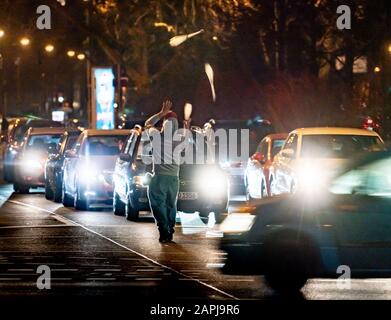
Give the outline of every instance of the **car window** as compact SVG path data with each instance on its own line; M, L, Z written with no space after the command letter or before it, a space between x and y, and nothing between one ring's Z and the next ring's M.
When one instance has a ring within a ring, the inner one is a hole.
M266 156L268 153L268 144L267 140L262 140L260 144L259 144L257 148L257 152L258 152Z
M283 146L285 142L285 140L273 140L272 145L271 152L271 156L272 158L280 151Z
M84 141L81 151L82 155L93 156L111 156L119 154L126 139L126 136L122 135L114 135L112 136L92 136L88 137L86 141Z
M283 149L293 149L296 153L297 148L297 144L298 138L297 134L291 134L287 139L283 147Z
M345 159L350 158L356 154L362 152L368 152L384 150L384 146L381 140L376 136L345 135L306 135L302 137L301 157L306 158L306 157L317 158L328 158Z
M335 194L357 194L373 196L391 197L391 172L389 169L391 165L391 158L376 161L368 165L357 168L346 173L335 180L331 186L330 191Z
M31 150L43 151L56 150L58 145L61 138L61 134L56 134L54 135L34 135L29 137L27 142L26 149Z

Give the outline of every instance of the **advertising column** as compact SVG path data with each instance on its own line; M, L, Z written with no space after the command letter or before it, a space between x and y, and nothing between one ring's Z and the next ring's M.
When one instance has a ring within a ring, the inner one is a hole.
M98 67L94 67L92 70L92 99L91 104L92 108L91 113L91 128L98 129L115 129L115 110L114 106L115 100L115 89L113 85L114 76L111 67L106 67L102 68Z

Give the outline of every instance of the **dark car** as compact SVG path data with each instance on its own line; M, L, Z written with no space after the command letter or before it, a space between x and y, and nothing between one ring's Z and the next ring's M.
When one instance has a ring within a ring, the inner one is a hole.
M26 119L28 118L17 118L13 123L10 128L7 138L7 144L4 155L4 179L9 182L14 182L14 162L17 155L20 150L25 134L29 128L56 127L62 127L63 125L59 122L48 120Z
M30 128L26 134L20 150L15 160L14 171L14 191L22 193L28 193L30 188L43 187L45 184L44 173L45 169L44 168L49 154L56 152L56 149L61 137L66 129L64 128Z
M337 278L341 275L339 266L347 266L353 278L378 278L391 277L391 177L390 173L391 161L391 151L383 151L370 154L350 165L323 190L314 195L297 194L275 197L261 200L245 214L232 214L223 223L220 230L225 234L219 247L227 253L227 259L223 272L231 274L263 274L272 288L279 290L299 290L309 278Z
M133 220L138 218L140 211L150 211L150 207L147 195L148 180L150 179L152 170L152 160L149 139L140 128L132 130L117 161L114 174L114 194L113 201L114 213L117 215L126 215L128 220ZM178 210L187 213L199 212L200 216L205 223L207 223L211 212L214 212L216 222L220 222L224 218L227 211L229 198L229 185L227 176L218 166L210 164L183 164L180 168L178 201L177 206Z
M45 195L46 199L54 201L60 203L62 199L63 167L65 156L65 151L72 149L81 131L75 130L68 130L62 136L55 153L50 154L46 162L45 169Z

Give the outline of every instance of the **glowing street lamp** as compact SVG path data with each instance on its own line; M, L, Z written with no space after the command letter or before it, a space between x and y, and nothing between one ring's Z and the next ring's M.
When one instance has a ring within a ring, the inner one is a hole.
M77 59L82 61L82 59L83 61L86 57L84 53L81 53L77 55Z
M73 58L76 54L76 52L72 50L68 50L67 52L67 56L71 58Z
M169 42L171 47L176 47L180 45L187 40L204 32L204 29L202 29L198 31L190 34L184 35L180 35L172 37Z
M20 39L20 44L25 47L26 45L27 47L30 43L30 39L26 37L24 37Z
M381 68L378 66L377 65L374 69L375 74L376 73L380 73L381 72Z
M2 29L0 29L0 38L4 37L5 33L6 32Z
M53 52L54 50L54 46L51 44L49 44L45 46L45 51L49 53Z

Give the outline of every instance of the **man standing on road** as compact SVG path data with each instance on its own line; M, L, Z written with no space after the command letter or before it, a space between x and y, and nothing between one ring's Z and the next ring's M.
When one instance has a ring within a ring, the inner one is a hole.
M179 159L174 159L174 150L179 141L176 143L173 138L178 128L178 122L177 115L171 110L172 106L172 102L168 100L163 103L161 111L151 117L144 123L151 142L153 150L152 154L153 166L153 176L150 182L148 190L148 195L152 212L156 220L160 235L159 242L164 243L171 242L173 238L177 209L177 199L179 188ZM163 125L161 131L154 127L160 120L163 120Z

